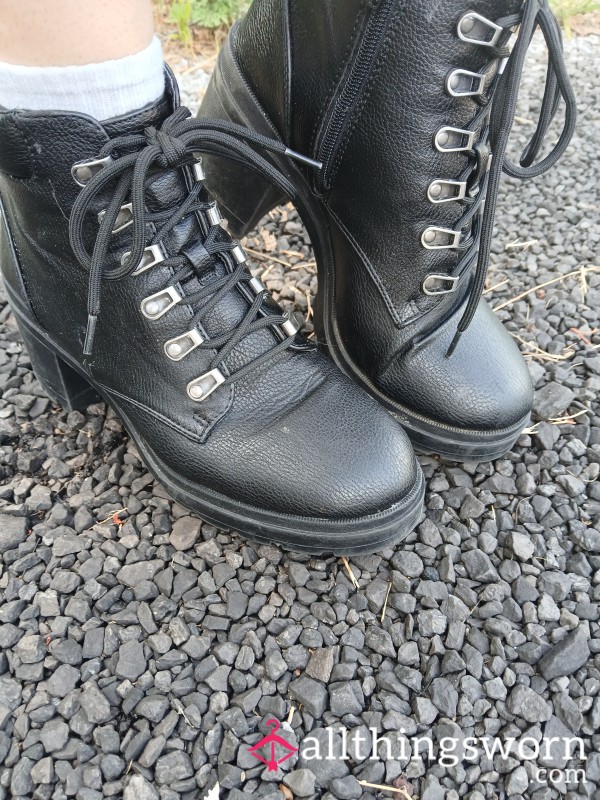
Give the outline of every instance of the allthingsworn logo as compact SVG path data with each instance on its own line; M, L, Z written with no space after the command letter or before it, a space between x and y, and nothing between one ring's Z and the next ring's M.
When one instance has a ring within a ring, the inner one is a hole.
M280 722L272 717L266 724L271 732L253 746L248 749L253 757L267 765L268 771L277 771L278 766L293 756L299 750L276 733L280 727Z

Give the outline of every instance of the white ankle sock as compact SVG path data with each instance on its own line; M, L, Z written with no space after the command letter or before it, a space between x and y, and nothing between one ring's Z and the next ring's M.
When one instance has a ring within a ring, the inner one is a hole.
M134 111L162 97L164 90L163 56L160 41L155 36L148 47L136 54L99 63L64 67L35 67L0 63L0 106L10 109L75 111L87 114L99 120L105 120Z

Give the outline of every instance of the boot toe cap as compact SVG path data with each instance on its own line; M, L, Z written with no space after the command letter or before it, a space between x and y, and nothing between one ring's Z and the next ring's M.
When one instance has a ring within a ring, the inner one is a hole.
M407 436L392 416L356 385L332 368L330 374L298 403L293 404L288 413L258 430L233 433L238 443L239 466L245 477L243 491L248 501L260 497L273 509L293 515L343 520L376 515L399 504L413 491L419 475L419 468Z
M486 303L482 301L470 327L464 332L454 353L449 358L445 355L456 331L457 315L447 322L428 340L391 364L381 380L381 384L396 400L424 417L442 424L470 431L492 432L513 429L525 424L532 407L533 387L528 368L512 338Z

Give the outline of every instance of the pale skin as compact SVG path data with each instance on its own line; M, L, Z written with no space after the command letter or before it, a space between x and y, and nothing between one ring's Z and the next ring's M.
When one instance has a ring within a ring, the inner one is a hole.
M36 67L81 65L116 59L139 52L150 44L154 32L151 0L0 0L0 62Z

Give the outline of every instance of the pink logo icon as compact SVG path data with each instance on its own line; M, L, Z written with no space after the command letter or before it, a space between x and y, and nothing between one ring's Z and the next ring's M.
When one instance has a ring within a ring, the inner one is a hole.
M267 721L267 726L272 731L249 749L249 752L258 760L266 764L268 771L277 771L278 766L294 755L299 750L276 733L280 727L280 722L272 718ZM268 759L260 752L264 747L269 754ZM279 753L280 757L276 757Z

